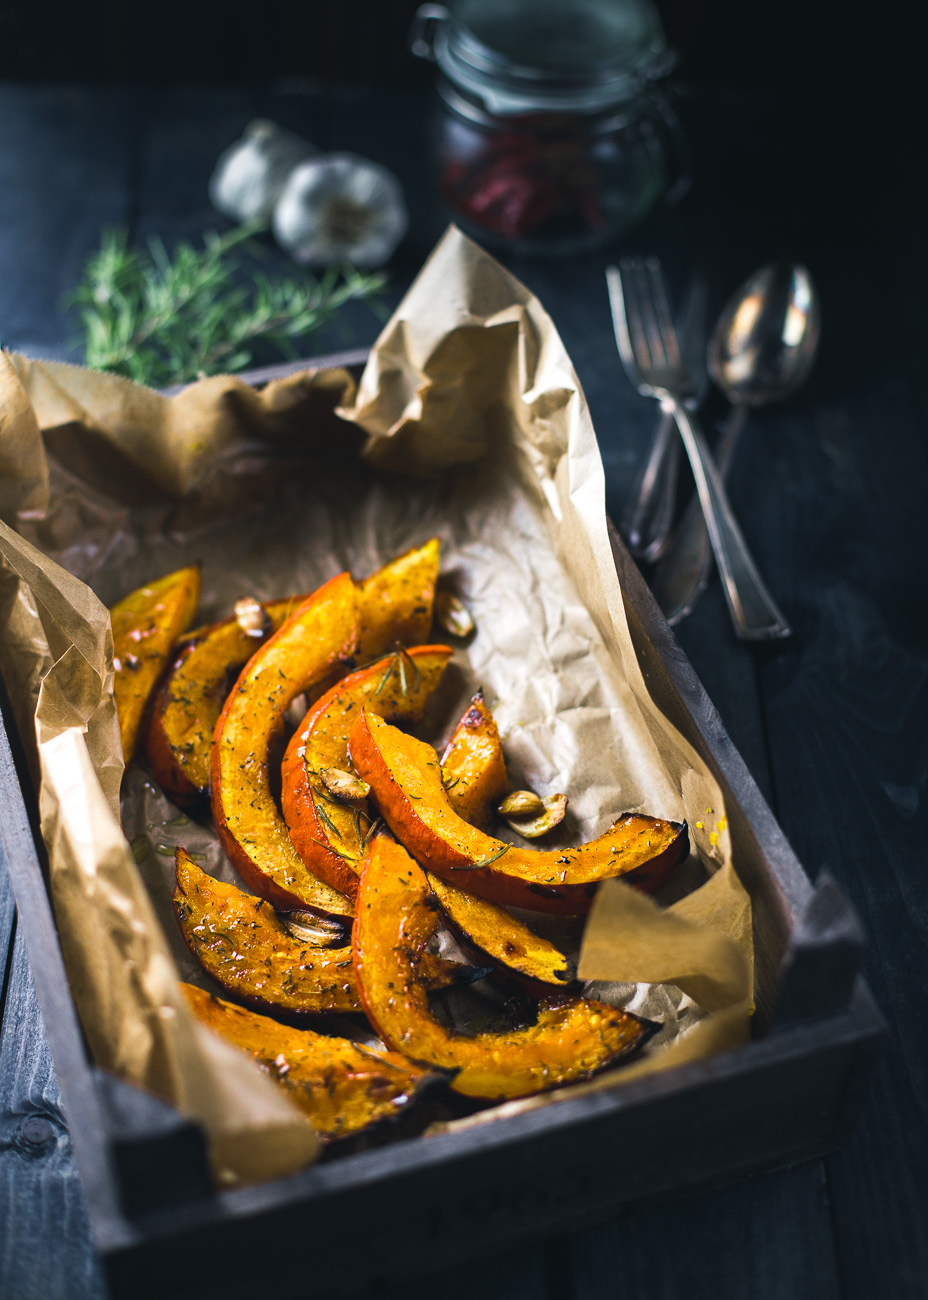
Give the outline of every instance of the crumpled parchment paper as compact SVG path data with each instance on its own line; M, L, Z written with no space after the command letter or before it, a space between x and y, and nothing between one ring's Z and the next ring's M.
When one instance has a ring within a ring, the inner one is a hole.
M363 578L393 555L435 534L442 538L444 575L474 614L478 632L449 673L443 699L449 732L476 685L482 685L499 723L514 784L571 796L563 842L589 838L627 809L688 821L697 855L676 875L660 905L613 881L600 891L582 943L581 972L593 991L660 1021L664 1027L641 1060L580 1086L600 1087L745 1041L750 1006L752 953L749 899L733 871L723 796L707 767L651 702L632 644L607 534L602 467L586 405L562 343L539 303L489 256L451 227L379 339L357 390L345 371L304 372L256 392L236 378L208 378L170 399L113 376L0 353L0 613L2 668L20 731L32 746L52 895L75 1001L96 1061L163 1096L205 1124L218 1178L229 1183L286 1174L313 1159L317 1142L304 1120L252 1062L196 1025L177 990L176 975L196 976L170 913L174 843L199 848L213 873L234 879L206 824L184 821L137 770L124 778L112 693L112 642L106 606L144 582L198 558L203 564L202 622L228 615L239 596L273 597L309 590L344 568ZM556 1093L485 1112L458 1124L559 1099Z

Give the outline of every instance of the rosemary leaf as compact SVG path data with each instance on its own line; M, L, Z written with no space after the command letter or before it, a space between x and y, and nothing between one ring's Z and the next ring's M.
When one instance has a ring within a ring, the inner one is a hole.
M343 837L335 824L322 806L322 801L324 798L316 788L311 786L311 791L315 812L319 819L330 832L339 840L343 840Z
M411 667L413 673L414 683L413 690L418 691L421 685L421 673L415 660L403 646L397 646L397 652L400 657L401 666L404 661ZM406 691L404 686L404 696Z
M258 227L242 226L223 235L207 232L201 249L183 240L169 251L160 239L151 238L146 252L129 249L125 230L104 230L99 250L87 261L80 284L65 302L78 308L83 327L85 362L91 368L112 371L155 387L190 382L203 375L235 372L260 359L298 355L301 338L329 321L347 301L377 296L385 283L383 275L361 273L350 267L326 272L320 279L302 271L299 278L271 278L253 267L266 251L254 238Z
M366 849L374 836L384 823L382 817L376 817L371 823L361 845L362 854Z
M374 698L379 697L386 685L391 675L397 667L398 657L394 654L390 659L387 669L374 693Z
M458 866L453 869L464 871L474 870L485 867L496 861L509 851L512 846L507 844L503 846L500 850L480 860L470 863L465 866Z
M335 844L326 844L310 835L309 839L321 847L333 852L338 856L352 864L355 860L354 856L340 849Z

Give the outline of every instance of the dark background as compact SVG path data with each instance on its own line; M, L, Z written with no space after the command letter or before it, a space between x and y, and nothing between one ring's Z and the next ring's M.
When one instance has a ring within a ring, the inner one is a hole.
M729 96L733 114L745 96L776 109L752 151L728 156L724 137L716 142L722 171L731 185L764 187L786 164L797 188L797 220L831 221L838 238L847 227L856 235L872 227L872 218L888 206L911 210L920 188L915 174L917 129L926 116L916 93L922 57L915 27L917 7L900 0L851 6L816 0L784 0L776 4L734 0L656 0L671 44L680 57L676 78L685 96ZM61 0L0 0L0 80L47 81L111 84L253 86L309 90L356 82L394 86L428 84L433 71L407 51L407 34L418 0L263 0L259 7L234 0L219 6L199 0L165 0L156 6L128 6L124 0L99 0L88 7Z

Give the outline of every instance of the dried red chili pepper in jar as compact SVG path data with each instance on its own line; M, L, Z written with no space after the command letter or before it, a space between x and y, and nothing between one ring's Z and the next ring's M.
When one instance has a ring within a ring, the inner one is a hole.
M422 5L412 35L413 51L437 62L440 113L438 155L441 194L462 225L478 235L529 252L571 252L602 243L638 222L662 195L685 184L679 164L681 140L678 124L657 84L674 63L650 0L574 0L570 6L547 0L460 0L452 7Z

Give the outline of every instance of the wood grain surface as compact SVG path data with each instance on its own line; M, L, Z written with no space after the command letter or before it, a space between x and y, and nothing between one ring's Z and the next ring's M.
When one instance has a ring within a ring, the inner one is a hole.
M891 1030L872 1091L852 1141L837 1155L705 1195L661 1204L437 1276L427 1285L450 1300L477 1295L493 1300L873 1300L922 1300L928 1292L928 1142L924 992L928 920L926 784L928 780L928 485L925 276L904 211L868 193L860 211L844 211L823 184L813 205L797 200L789 185L790 151L775 150L776 175L750 149L778 136L770 105L746 92L738 100L706 91L680 108L693 145L696 186L682 207L658 214L620 249L660 252L677 296L694 271L705 277L714 310L747 271L781 253L804 258L822 292L824 327L821 360L807 388L789 406L752 415L734 471L732 495L751 547L797 634L775 650L739 645L732 635L715 581L678 638L798 854L813 877L826 865L857 909L869 936L866 973ZM105 223L125 222L134 236L193 237L214 223L205 185L215 156L253 116L267 115L327 148L348 148L384 161L401 175L413 208L412 232L395 259L387 306L394 305L445 225L429 174L428 97L419 91L134 90L0 84L0 339L32 355L73 357L74 324L58 308ZM93 1259L66 1127L5 878L0 874L0 1296L14 1300L101 1300L104 1287ZM566 262L508 261L546 306L565 340L590 402L606 466L609 506L615 517L654 428L654 410L627 385L615 355L603 282L604 254ZM363 305L305 346L315 353L372 343L380 323ZM799 160L808 172L827 143L812 135ZM363 1293L391 1299L406 1290L396 1285ZM723 411L717 396L706 411L710 421Z

